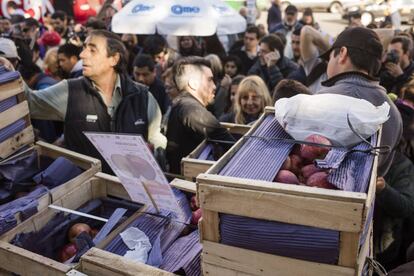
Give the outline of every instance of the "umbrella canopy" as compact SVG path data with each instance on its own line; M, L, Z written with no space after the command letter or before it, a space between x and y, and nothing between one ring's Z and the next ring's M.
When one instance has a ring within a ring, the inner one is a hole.
M126 5L122 10L115 14L112 20L112 30L116 33L149 34L155 34L183 36L209 36L215 33L220 35L225 34L233 34L245 31L246 27L246 20L226 4L220 0L206 0L202 1L186 0L133 0Z

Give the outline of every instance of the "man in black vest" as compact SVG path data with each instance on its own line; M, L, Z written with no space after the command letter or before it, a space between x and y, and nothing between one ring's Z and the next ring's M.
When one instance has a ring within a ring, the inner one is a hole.
M210 62L202 58L196 57L186 57L177 61L173 68L173 74L176 86L180 93L174 100L169 117L167 135L168 140L167 153L167 157L170 167L170 172L175 173L180 173L180 163L182 158L186 156L193 150L206 138L216 140L235 141L226 128L222 127L216 117L206 109L207 105L211 104L214 100L216 85L215 87L214 78L210 66Z
M47 120L65 121L65 144L69 149L104 160L83 133L84 131L107 132L138 134L142 135L147 141L153 145L157 152L166 147L166 138L160 133L161 113L156 101L146 87L135 82L127 76L125 68L127 61L126 50L124 45L118 36L105 30L94 30L85 41L84 49L80 55L83 62L83 77L63 81L49 88L32 93L30 89L26 91L32 118ZM107 164L103 161L103 171L111 172Z

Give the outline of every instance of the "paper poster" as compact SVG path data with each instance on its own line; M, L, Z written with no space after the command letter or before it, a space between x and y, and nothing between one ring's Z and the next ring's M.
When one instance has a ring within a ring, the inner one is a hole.
M173 211L179 218L183 217L181 209L178 204L171 187L161 169L152 154L143 138L138 135L130 135L106 133L83 132L97 149L118 177L133 201L146 204L151 205L159 209L163 209Z

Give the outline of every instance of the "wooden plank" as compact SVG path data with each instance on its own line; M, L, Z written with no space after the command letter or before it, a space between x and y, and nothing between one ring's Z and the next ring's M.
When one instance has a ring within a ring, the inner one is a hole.
M228 129L231 134L236 134L243 135L247 133L250 129L252 127L248 125L244 125L231 123L220 122L220 124L224 127Z
M91 186L92 198L97 199L95 198L105 197L108 195L106 182L105 184L103 180L102 182L99 178L94 177L89 180L89 181L91 184Z
M361 228L361 221L363 209L363 204L348 202L340 202L332 200L322 199L291 195L241 189L218 186L199 184L198 191L198 196L202 210L207 210L248 217L282 222L287 223L304 225L340 231L360 232Z
M19 94L23 94L24 96L24 89L22 80L20 78L20 80L9 82L1 85L0 90L0 101L2 101L13 96L15 96Z
M197 159L198 157L201 153L207 144L207 140L206 139L204 140L190 153L187 157L191 159Z
M242 272L247 274L256 275L285 275L289 276L294 275L303 275L309 276L313 275L318 276L346 276L354 275L354 269L338 266L305 261L291 258L284 257L238 248L217 243L206 241L203 244L203 267L206 263L211 265Z
M0 144L0 158L3 159L8 157L19 149L34 142L35 136L34 138L33 126L29 126L25 128L25 129L9 138L1 143Z
M362 271L367 257L370 257L370 249L372 245L372 229L373 224L371 224L368 236L364 244L361 248L358 258L357 262L357 266L356 271L359 272L355 275L357 276L362 274Z
M161 270L157 268L135 262L122 257L96 248L92 248L85 254L81 257L80 262L80 270L88 275L93 276L129 276L127 275L134 276L138 275L153 276L164 276L175 275L169 272Z
M209 264L207 263L203 263L202 266L203 274L206 276L212 275L229 276L250 276L253 274L248 274L243 272L225 268L214 265Z
M50 259L15 246L4 242L0 242L0 267L6 270L22 275L35 275L33 276L43 275L47 276L64 275L71 269L71 267Z
M197 177L197 183L239 188L248 189L258 191L262 191L280 193L308 197L333 200L344 202L351 202L365 204L368 195L364 193L348 192L337 190L323 189L321 188L287 184L256 180L247 179L232 177L210 174L207 172L206 174L202 174Z
M56 203L61 205L62 207L74 210L78 208L92 199L93 199L92 189L91 184L92 183L88 181L88 182L83 183L78 187L73 190L63 197Z
M215 164L215 161L207 160L201 160L190 158L183 158L181 161L181 172L183 176L187 179L191 181L196 178L199 174L204 173L212 166Z
M183 179L175 178L170 183L170 185L182 191L183 191L195 194L197 190L197 184L193 182L184 180Z
M1 129L13 123L29 114L29 109L27 101L23 101L1 113L0 128Z
M78 166L86 170L92 167L90 166L96 167L95 173L101 170L101 164L100 160L72 151L41 141L35 142L40 148L42 154L51 158L56 159L61 156L66 156L64 157L70 160Z
M202 219L201 224L202 225L201 229L202 233L199 235L201 235L203 240L214 242L219 242L220 238L219 221L219 216L217 212L215 212L205 209L203 209Z
M350 267L355 268L358 257L359 245L359 239L360 233L341 232L340 235L340 247L338 265L346 267Z

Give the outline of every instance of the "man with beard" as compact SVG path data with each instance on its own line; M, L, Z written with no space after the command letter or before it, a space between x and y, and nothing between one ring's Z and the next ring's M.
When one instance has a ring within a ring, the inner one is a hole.
M226 129L220 125L219 121L205 107L214 101L216 86L214 82L213 74L210 68L210 64L206 59L195 57L186 57L177 61L173 68L173 74L175 83L180 94L174 101L169 117L167 133L168 144L167 147L167 157L170 167L170 172L179 174L181 170L180 165L181 159L186 156L206 138L217 140L234 141L234 139Z
M286 39L286 45L285 49L284 54L287 58L291 59L293 58L292 43L292 39L291 37L294 30L301 27L302 25L298 20L298 11L295 5L289 5L285 10L285 15L283 21L275 26L270 32L271 33L279 33L284 35Z
M52 14L51 20L51 24L53 28L53 30L57 32L60 36L60 37L66 41L67 41L69 37L68 38L69 33L68 28L68 21L67 14L64 12L59 10Z

